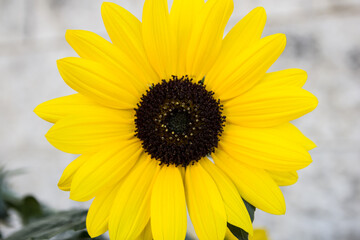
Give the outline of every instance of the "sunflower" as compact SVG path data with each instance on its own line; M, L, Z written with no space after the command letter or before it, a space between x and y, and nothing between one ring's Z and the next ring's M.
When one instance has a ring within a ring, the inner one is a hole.
M286 39L284 34L277 34L261 38L266 19L265 10L259 6L246 16L223 38L224 30L233 9L233 0L174 0L169 14L167 0L145 0L142 23L129 12L114 3L102 3L102 16L112 43L91 32L79 30L66 31L66 40L80 57L71 57L58 60L58 69L65 83L79 93L54 99L39 105L35 111L40 117L55 124L45 135L49 142L58 149L68 153L80 154L64 171L58 185L61 190L70 191L70 199L78 201L87 201L94 198L87 217L87 229L91 236L95 237L109 230L111 239L185 239L187 225L187 209L199 239L224 239L228 222L252 234L252 224L242 198L260 210L273 214L285 214L284 198L279 186L293 184L297 179L296 171L307 166L312 161L308 151L316 146L289 122L313 110L317 104L317 100L312 94L301 88L307 79L306 72L298 68L266 73L285 48Z

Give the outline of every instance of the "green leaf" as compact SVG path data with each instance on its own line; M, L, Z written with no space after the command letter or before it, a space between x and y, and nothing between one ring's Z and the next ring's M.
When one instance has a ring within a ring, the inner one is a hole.
M0 193L0 221L7 221L9 215L8 212L7 206L2 197L1 191Z
M8 211L13 208L20 216L22 218L23 224L27 224L33 219L48 215L48 211L43 207L40 204L33 196L27 196L23 198L19 197L11 191L8 187L7 181L9 176L17 175L23 172L19 170L15 171L10 171L4 170L4 168L0 166L0 220L6 223L8 215Z
M49 239L57 235L65 232L71 230L73 231L84 230L87 224L85 224L87 211L85 210L75 210L69 211L61 212L45 217L33 222L26 226L22 229L9 236L6 240L32 240ZM81 238L76 238L70 237L70 239L79 239Z
M232 225L229 223L227 223L227 226L234 236L238 238L240 240L248 240L248 233L242 229L236 226ZM254 221L254 213L256 208L249 203L247 201L243 200L249 214L252 222Z
M56 235L56 236L51 238L51 240L87 240L91 239L102 240L107 240L107 238L100 236L95 238L91 238L86 230L82 230L78 231L69 230L61 234Z
M41 206L37 200L32 196L27 196L23 198L20 212L24 224L28 224L31 220L42 217L43 215L43 211Z
M8 184L9 186L8 181L9 177L23 173L19 170L10 170L12 171L7 170L2 166L0 165L0 222L6 225L9 224L8 221L9 214L8 211L15 206L20 206L21 202L21 199L20 199L9 189Z

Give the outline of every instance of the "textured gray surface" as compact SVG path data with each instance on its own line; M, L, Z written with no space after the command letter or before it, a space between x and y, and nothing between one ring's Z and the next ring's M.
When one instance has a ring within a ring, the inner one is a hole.
M353 240L360 239L360 149L360 77L360 1L356 0L294 0L290 1L280 0L235 0L235 10L228 27L228 29L255 6L264 6L268 14L268 20L264 35L281 32L288 36L288 44L284 53L271 70L296 67L308 70L309 78L305 87L316 95L320 102L318 108L312 113L295 122L297 126L317 143L318 148L312 151L313 163L307 168L301 171L299 182L293 186L283 189L287 204L287 212L285 216L276 216L257 211L255 225L267 227L273 240L314 240L331 239ZM22 194L35 193L41 201L55 208L63 209L89 205L68 200L68 194L57 189L56 185L63 169L75 157L58 151L49 145L43 135L51 125L37 118L32 111L37 104L55 97L73 93L61 79L57 71L55 61L60 58L75 55L65 41L64 36L66 29L83 29L90 30L106 37L100 14L101 1L89 0L0 0L0 145L0 162L11 169L24 168L27 173L12 179L13 187ZM141 17L142 0L120 0L115 2L132 11L136 16Z

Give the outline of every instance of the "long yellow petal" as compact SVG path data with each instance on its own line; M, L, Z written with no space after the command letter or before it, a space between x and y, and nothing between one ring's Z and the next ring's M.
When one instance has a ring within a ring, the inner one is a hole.
M306 137L297 127L290 123L285 123L283 124L275 127L269 128L264 129L264 130L269 132L272 134L277 135L288 140L288 141L292 141L297 143L301 145L308 151L313 149L317 146L316 145L313 141Z
M263 170L248 166L232 159L226 154L220 150L218 150L212 156L217 166L225 172L232 180L236 186L242 198L257 208L272 214L284 214L286 209L285 205L285 201L281 191L278 186L270 176Z
M268 88L281 87L289 86L296 87L303 87L307 79L307 72L301 69L286 69L284 70L268 73L266 73L264 77L258 84L262 87L270 87Z
M82 166L76 174L73 180L70 195L70 199L78 201L86 201L94 197L98 191L108 184L112 184L121 180L133 167L137 163L142 152L141 144L138 139L136 139L129 141L121 141L115 144L111 144L95 154L88 160L86 164Z
M177 46L178 53L177 70L176 74L179 76L187 75L186 68L186 51L189 44L190 39L195 20L200 10L204 5L204 0L174 0L171 9L170 15L170 19L171 27L174 29L177 40L178 48Z
M97 194L90 207L87 215L86 222L86 227L89 234L92 238L94 238L104 233L108 230L108 223L110 212L116 196L118 192L119 186L114 186L114 187L106 189L101 192Z
M186 68L188 75L200 81L208 72L215 62L221 49L222 41L225 27L233 10L233 0L208 0L197 15L191 34L186 53Z
M113 204L111 211L109 222L109 232L111 240L135 239L143 230L147 224L150 218L150 203L152 188L153 185L159 170L158 161L149 158L141 160L133 171L131 171L127 178L123 181L118 194L115 200L116 204Z
M167 0L146 0L143 9L142 25L143 43L148 56L148 58L153 67L162 79L168 79L175 74L177 63L177 47L175 33L170 25L169 14Z
M310 155L306 149L294 140L288 139L274 133L274 130L257 128L246 128L228 124L226 127L221 140L219 143L219 148L225 151L233 158L240 162L256 167L270 170L281 171L289 171L301 169L309 165L312 161Z
M103 2L101 9L102 17L107 31L114 45L121 49L134 63L141 67L140 73L145 73L147 78L146 80L151 83L159 81L159 77L152 68L147 58L143 44L142 36L142 32L141 22L133 15L125 9L118 5L114 3L108 2Z
M134 138L134 131L135 127L132 119L125 116L129 113L120 111L108 109L109 110L104 110L85 115L79 115L69 116L58 121L48 132L45 136L52 145L62 151L75 154L81 154L90 152L94 152L101 148L104 144L117 142L123 140Z
M298 175L296 171L285 172L273 171L267 171L274 181L280 186L286 186L291 185L297 182L298 178Z
M78 114L82 114L95 111L102 110L104 107L98 104L87 97L80 94L75 94L53 99L40 104L33 111L41 118L49 122L54 123L61 119L66 117L70 115Z
M217 98L219 98L223 101L231 99L242 94L248 90L261 80L270 66L274 63L284 50L286 43L286 38L284 34L276 34L264 38L258 41L242 52L234 58L228 61L228 64L223 69L219 70L215 68L208 73L206 77L208 87L215 92Z
M155 240L165 240L169 239L176 240L182 240L186 237L187 221L186 206L184 188L182 177L178 168L173 165L163 166L160 171L154 184L151 200L151 224L153 236Z
M224 39L222 49L222 54L236 56L245 49L260 39L265 25L266 19L266 13L264 7L258 7L254 9L238 22L229 32Z
M72 182L74 176L81 166L85 164L89 159L91 156L91 154L83 154L70 163L65 169L58 183L59 190L60 189L64 191L70 191Z
M316 108L318 101L314 95L307 91L298 87L289 86L281 87L269 87L267 84L263 86L260 84L249 91L242 95L224 103L224 111L228 121L234 124L250 127L273 127L290 121L298 118L310 112Z
M222 48L219 56L211 71L213 75L217 75L217 72L221 72L228 64L229 66L229 61L233 61L237 56L247 48L259 40L261 36L266 20L266 14L264 8L258 7L253 10L237 23L229 32L226 36L223 41ZM206 84L212 89L216 92L216 88L215 88L217 79L211 78L206 78Z
M185 181L186 197L189 214L195 229L195 231L200 240L222 240L224 239L227 226L227 219L223 201L220 193L215 183L211 177L198 162L193 165L189 165L186 170Z
M130 84L141 93L146 90L149 82L149 78L146 73L143 73L143 66L140 66L135 62L126 54L121 50L123 49L117 47L98 35L92 32L83 30L67 30L65 37L67 41L76 52L78 53L80 57L95 61L104 65L111 69L115 74L119 76L119 79L123 79Z
M217 186L222 197L224 204L227 216L227 221L231 224L241 228L252 235L253 229L251 220L245 205L238 192L235 186L227 176L214 164L208 159L205 159L200 162L201 165L213 179Z
M59 71L62 77L67 84L76 91L98 102L99 103L108 107L123 109L133 109L140 98L141 94L125 77L121 78L103 65L90 60L72 57L68 57L57 61Z

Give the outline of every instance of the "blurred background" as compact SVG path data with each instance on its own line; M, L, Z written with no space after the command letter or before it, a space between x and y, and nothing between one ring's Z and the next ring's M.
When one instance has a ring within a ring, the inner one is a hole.
M360 0L291 0L235 0L235 9L227 27L227 31L254 7L263 6L267 10L268 18L263 36L281 32L287 35L288 43L284 53L270 70L277 70L294 67L305 69L309 76L305 88L315 94L319 100L319 106L315 111L294 122L301 130L317 144L318 148L311 151L313 162L310 166L299 172L299 180L295 185L282 188L287 203L287 211L285 216L270 215L259 210L256 211L254 225L258 227L265 227L272 240L356 240L360 238ZM86 207L90 204L75 202L68 199L68 193L58 190L57 183L63 170L75 156L58 151L47 142L44 135L51 126L33 113L33 109L40 103L50 99L73 93L71 89L65 85L57 71L56 60L64 57L77 55L68 45L64 37L66 29L83 29L92 31L108 39L101 17L100 8L102 1L88 0L0 0L0 164L9 170L20 169L24 172L11 177L9 186L21 196L29 194L35 195L39 201L54 209L64 209ZM120 4L141 19L143 0L118 0L113 2ZM19 221L13 215L6 233L10 233L19 227Z

